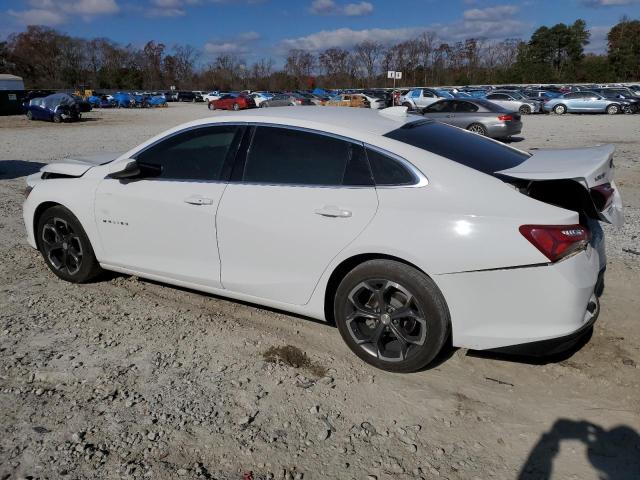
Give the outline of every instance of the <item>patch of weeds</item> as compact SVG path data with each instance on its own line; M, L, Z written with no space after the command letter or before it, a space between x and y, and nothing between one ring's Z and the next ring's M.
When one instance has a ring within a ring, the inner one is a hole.
M274 363L281 362L293 368L306 370L313 375L319 378L325 376L327 372L326 368L320 365L314 364L305 352L294 346L288 345L282 346L273 346L271 347L263 353L263 358L268 362Z

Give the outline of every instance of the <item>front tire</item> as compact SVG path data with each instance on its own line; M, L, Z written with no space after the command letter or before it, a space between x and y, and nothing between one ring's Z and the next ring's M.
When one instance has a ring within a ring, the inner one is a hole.
M28 120L32 121L34 120L33 115L34 114L30 111L28 111L26 115L26 116Z
M62 118L61 115L58 114L54 114L53 118L53 122L56 123L60 123L62 122Z
M566 113L567 109L565 105L561 105L561 104L553 107L553 109L554 113L558 115L562 115Z
M387 371L406 373L424 368L438 355L448 338L450 327L449 313L444 298L432 280L416 269L400 262L388 260L372 260L361 264L346 275L338 287L334 301L334 312L336 323L342 337L352 351L367 363Z
M522 105L519 109L519 113L522 115L528 115L532 113L532 110L530 106L528 105Z
M215 104L213 102L209 102L208 105L208 109L212 111L216 109Z
M85 283L96 277L102 270L97 261L90 242L78 219L66 208L62 206L57 206L47 209L38 220L36 231L37 245L45 261L54 274L64 280L74 283Z
M614 115L619 113L620 111L620 107L616 104L611 104L613 105L609 105L606 109L606 113L610 115Z

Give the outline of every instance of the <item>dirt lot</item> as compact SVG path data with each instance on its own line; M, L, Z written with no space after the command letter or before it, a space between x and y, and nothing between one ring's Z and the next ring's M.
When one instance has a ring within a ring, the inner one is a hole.
M203 105L174 105L162 110L91 112L79 124L30 123L22 117L0 117L0 480L19 478L199 478L240 479L250 471L254 478L355 479L640 479L640 116L538 116L525 118L524 140L513 143L519 148L584 146L607 142L617 144L617 176L626 208L627 224L617 232L607 228L610 262L600 318L590 341L570 354L544 362L455 350L447 351L432 369L409 375L388 374L364 365L343 344L336 329L323 323L116 274L93 284L80 286L63 283L48 271L38 253L27 246L21 215L23 177L48 161L76 154L125 150L166 128L191 119L211 115Z

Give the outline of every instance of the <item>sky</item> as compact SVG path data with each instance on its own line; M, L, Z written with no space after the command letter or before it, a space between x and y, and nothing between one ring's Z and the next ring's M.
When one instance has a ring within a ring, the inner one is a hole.
M221 54L237 55L247 61L270 56L279 64L289 48L301 48L317 51L332 47L349 48L361 41L369 40L389 45L410 38L426 30L435 32L439 41L453 42L471 37L498 40L509 38L527 39L537 27L561 22L571 23L578 18L584 19L592 33L591 43L586 50L597 53L605 52L607 31L625 15L640 20L640 0L450 0L446 1L434 0L0 0L0 40L11 33L21 31L29 24L47 25L73 36L88 38L107 37L122 44L143 45L151 39L168 45L189 44L199 49L203 64Z

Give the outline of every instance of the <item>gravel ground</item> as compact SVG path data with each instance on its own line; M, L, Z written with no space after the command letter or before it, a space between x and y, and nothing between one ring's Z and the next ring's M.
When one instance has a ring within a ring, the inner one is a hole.
M616 143L617 180L622 190L628 223L620 230L607 229L610 262L600 318L590 342L561 357L537 362L511 357L448 349L431 369L411 375L387 374L361 363L343 344L336 329L318 322L212 296L115 274L89 285L64 284L48 271L38 253L27 246L21 216L23 177L53 159L101 151L122 151L182 121L212 115L203 105L170 105L169 109L97 111L85 114L85 121L75 124L30 123L21 117L0 117L0 374L0 480L19 478L79 478L356 479L640 479L640 297L640 166L638 162L640 116L526 116L523 137L512 144L519 148L584 146L600 143Z

